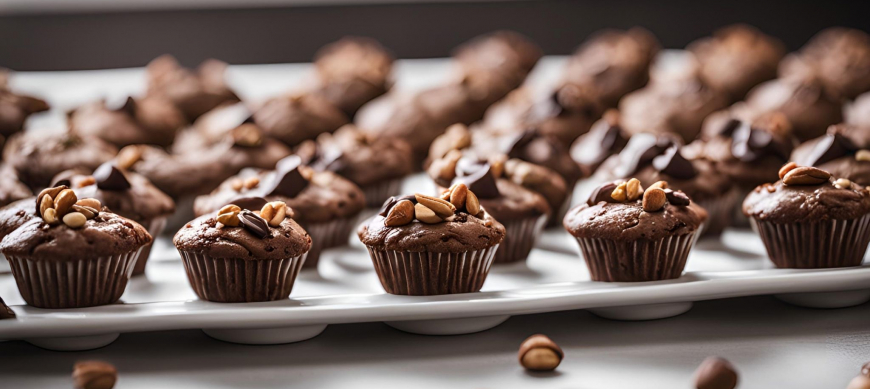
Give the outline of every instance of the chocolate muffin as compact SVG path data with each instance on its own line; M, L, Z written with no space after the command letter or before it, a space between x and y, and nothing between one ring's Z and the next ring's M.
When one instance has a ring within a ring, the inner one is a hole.
M453 201L419 194L387 199L380 213L362 223L358 230L359 239L367 247L382 285L387 293L402 295L433 295L476 292L480 290L488 274L496 252L505 235L505 228L491 216L480 204L476 195L464 185L457 185L444 196Z
M587 172L591 175L595 173L604 161L611 156L620 153L628 142L630 135L621 127L619 117L619 112L615 110L610 110L603 115L602 119L595 122L588 133L581 136L573 143L570 149L570 155L580 166L582 170Z
M846 179L833 177L826 170L789 163L780 170L781 180L773 184L761 185L747 196L743 204L743 212L750 219L765 245L771 261L779 268L821 268L859 266L870 243L870 192L865 188Z
M857 97L852 103L847 105L844 110L845 122L851 124L864 128L870 128L870 93L866 93Z
M309 167L303 165L300 157L293 155L278 162L272 171L249 169L243 170L239 175L229 178L210 194L198 197L195 202L194 209L197 216L211 213L230 203L249 209L262 208L263 198L269 201L282 201L294 210L294 220L298 221L311 235L313 243L304 267L316 268L320 254L323 249L345 245L359 214L365 206L365 200L362 192L356 185L336 174L328 171L315 171Z
M820 32L808 41L800 51L789 56L780 64L780 75L785 78L797 77L804 78L807 73L811 73L818 78L826 91L837 98L845 98L852 99L862 93L870 91L870 35L860 30L841 27L831 27Z
M155 96L138 99L127 97L123 100L115 101L102 100L91 103L78 108L69 114L70 128L79 134L98 137L116 146L121 147L132 144L150 144L167 147L174 141L176 133L185 125L186 121L182 113L168 100Z
M74 171L70 171L59 174L55 179L54 186L65 185L73 189L77 196L81 198L93 198L98 200L106 207L114 213L136 222L144 227L151 236L159 236L166 225L166 220L175 210L174 201L167 195L152 185L148 179L141 175L130 172L126 172L114 166L112 161L99 166L92 174L84 174ZM139 258L134 269L133 275L144 274L151 249L150 244L143 247Z
M649 67L660 48L656 38L647 30L640 28L633 28L626 31L614 30L606 30L597 33L587 40L569 59L564 71L563 82L579 86L591 91L596 100L606 107L615 107L620 99L628 93L644 86L648 82Z
M514 89L520 85L542 56L542 50L527 38L515 32L509 31L496 31L475 38L454 50L453 57L456 61L461 73L465 75L497 74L500 79L507 80L510 85L508 90Z
M285 299L290 295L293 285L312 245L312 239L304 229L292 219L294 212L281 201L267 203L261 199L264 204L257 212L233 204L223 207L215 214L205 215L190 222L176 234L173 240L180 254L192 288L200 299L225 303L271 301Z
M392 86L391 74L394 60L393 56L374 39L359 37L345 37L320 49L315 56L314 64L317 74L317 85L313 92L340 109L348 117L353 117L358 109L366 103L386 93Z
M22 131L26 119L32 114L49 110L47 102L38 98L15 93L11 90L8 84L9 73L8 69L0 68L0 137L8 137L13 134Z
M842 106L839 100L827 94L822 83L817 78L795 78L785 79L781 78L763 83L752 89L747 96L744 108L751 119L773 112L779 112L785 115L793 128L794 135L800 140L805 141L823 135L828 126L842 122Z
M4 159L16 172L20 180L33 190L37 191L48 186L54 176L63 171L74 168L80 168L88 170L96 169L99 165L112 159L118 151L114 146L98 138L79 134L73 131L57 134L51 134L40 131L31 131L13 136L5 146Z
M144 228L135 222L112 213L101 207L100 201L90 198L78 199L73 191L63 186L44 190L31 205L38 216L31 216L13 231L7 234L0 243L0 250L9 262L20 293L29 305L40 308L75 308L111 304L120 298L130 277L142 247L150 243L152 238Z
M0 163L0 208L13 202L34 196L33 195L32 191L18 179L17 174L13 168L6 164Z
M716 89L725 91L729 96L731 101L741 100L751 88L760 83L776 77L778 64L785 54L785 48L781 41L765 34L750 25L736 24L719 29L713 33L713 36L700 39L689 44L687 49L695 55L700 65L699 72L706 85Z
M303 159L303 163L317 170L333 172L353 182L363 190L367 207L378 207L388 198L400 192L403 178L413 172L414 161L412 149L404 140L395 138L382 138L374 139L351 124L344 126L333 134L323 134L315 141L305 141L295 152Z
M348 119L342 111L324 98L314 94L303 94L305 95L283 96L270 99L254 112L253 117L254 121L262 129L266 136L279 140L292 147L306 140L313 139L323 133L333 132L341 126L347 123Z
M454 152L432 164L433 169L429 171L430 176L440 189L442 199L451 201L444 193L455 193L457 185L464 185L478 196L479 203L495 218L505 226L505 238L496 253L494 263L509 263L525 260L543 229L551 210L546 200L542 195L519 184L504 176L504 166L494 167L488 161L472 155L463 156L457 161L451 161L459 152ZM447 165L456 166L451 171Z
M147 94L152 95L157 95L169 100L180 109L191 123L199 116L225 102L236 102L240 100L226 83L225 78L226 64L218 60L210 59L205 61L195 70L186 69L179 64L175 58L167 54L150 61L147 67Z
M570 210L564 219L564 227L579 243L582 255L594 281L623 282L655 281L678 278L682 273L689 253L700 233L702 225L708 218L707 212L695 203L683 192L671 190L665 182L643 189L637 179L607 183L595 189L586 202Z
M870 131L853 125L841 124L829 127L827 135L806 142L797 147L792 154L791 160L800 165L817 167L830 173L836 177L845 178L863 186L870 185Z

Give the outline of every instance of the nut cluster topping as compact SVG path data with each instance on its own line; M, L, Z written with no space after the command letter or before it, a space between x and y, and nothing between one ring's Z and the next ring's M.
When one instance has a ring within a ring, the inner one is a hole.
M99 361L83 361L75 364L72 376L75 389L111 389L115 386L117 379L117 369L111 364Z
M37 197L37 212L49 226L58 225L62 223L71 228L79 228L85 225L86 221L94 218L99 215L102 208L101 204L98 200L91 198L87 198L79 200L74 192L66 186L53 187L42 190Z
M518 358L521 366L528 370L539 371L552 371L559 365L564 357L564 354L561 348L547 336L540 334L536 334L526 339L521 345L518 354Z
M632 178L627 181L614 182L606 183L594 189L587 201L588 206L593 206L602 201L610 203L621 203L634 202L640 199L642 207L645 212L655 212L663 210L666 204L677 206L688 206L691 202L689 197L682 191L670 189L666 181L658 181L645 190L641 185L639 180Z
M273 201L265 204L258 213L247 210L243 210L240 206L233 204L228 204L220 209L216 218L217 222L227 227L241 227L246 229L261 238L272 236L268 227L277 227L282 223L285 218L292 218L294 214L291 208L281 201Z
M800 166L794 162L790 162L779 169L779 176L784 184L788 186L811 185L819 185L829 181L832 175L826 171L814 167L806 166Z
M465 184L459 183L444 191L440 197L435 197L417 193L417 194L400 197L392 197L386 201L379 214L385 218L384 225L394 227L410 224L415 219L423 223L432 224L453 220L454 215L461 212L480 218L484 218L485 212L481 206L478 197Z

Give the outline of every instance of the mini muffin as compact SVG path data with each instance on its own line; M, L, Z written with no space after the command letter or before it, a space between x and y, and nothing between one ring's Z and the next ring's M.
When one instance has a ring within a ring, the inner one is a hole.
M348 122L347 116L335 106L320 96L313 94L305 94L290 96L280 96L268 100L258 109L254 113L253 118L267 136L279 140L292 147L306 140L314 139L320 134L334 131Z
M305 164L317 170L333 172L353 182L364 191L367 207L379 207L387 198L399 194L403 178L413 172L414 157L411 148L405 141L395 138L372 138L352 125L346 125L333 134L323 134L315 141L308 141L299 146L296 152L300 156Z
M504 177L504 168L493 168L489 162L472 155L466 155L451 164L454 153L447 157L432 164L433 168L429 170L430 177L441 188L449 188L446 193L463 192L457 186L462 185L476 194L480 203L490 214L504 225L506 232L505 238L496 254L494 263L507 263L525 260L543 229L551 210L545 198L540 194ZM447 165L456 166L453 170L443 167ZM442 193L442 199L451 200Z
M649 187L644 191L637 179L607 183L595 189L586 202L570 210L564 219L564 227L579 243L581 253L588 267L592 280L610 282L634 282L668 280L680 277L685 266L689 252L700 234L702 225L708 218L707 212L695 203L683 192L666 189L666 183Z
M812 73L817 76L827 91L837 98L846 98L850 99L870 90L870 35L860 30L841 27L831 27L820 32L808 41L800 51L787 57L780 65L780 73L783 78L802 77L808 72Z
M496 252L505 235L505 228L482 208L476 195L465 186L458 185L444 195L452 201L420 194L388 199L380 213L362 223L358 230L359 239L367 247L382 285L387 293L401 295L434 295L475 292L480 290L488 274Z
M644 86L648 80L649 68L660 48L656 38L647 30L640 28L633 28L626 31L614 30L606 30L595 34L579 47L575 53L569 58L563 74L564 82L590 89L597 100L605 107L615 107L620 99L627 94Z
M0 250L9 262L20 293L29 305L40 308L75 308L111 304L120 298L132 273L141 249L153 240L144 227L130 220L109 212L101 206L99 200L88 198L78 199L72 190L62 186L44 190L36 197L42 200L31 202L37 216L30 217L0 241Z
M322 97L341 110L348 117L353 117L357 110L366 103L387 92L392 86L391 74L394 60L393 56L382 46L373 39L360 37L345 37L320 49L315 56L314 64L317 76L317 84L313 92Z
M580 166L582 170L587 172L591 175L595 173L604 161L611 156L620 153L629 141L630 135L620 126L619 119L619 113L615 110L610 110L604 114L603 118L597 121L592 127L588 133L581 136L573 143L570 149L570 155Z
M175 236L173 241L181 256L191 287L199 298L207 301L228 303L274 301L288 298L312 244L312 239L304 229L292 219L293 211L282 202L278 201L266 203L263 199L264 206L257 212L232 204L224 206L216 213L200 217L185 225Z
M848 179L862 186L870 185L870 131L853 125L842 124L829 127L827 135L804 143L794 150L791 160L800 165L817 167L830 173L835 177Z
M54 176L63 171L75 168L93 170L103 163L112 159L118 151L114 146L96 137L81 135L71 131L59 134L49 134L31 131L26 133L19 134L10 139L5 146L4 160L16 171L20 180L33 190L37 191L48 186Z
M541 57L543 52L538 47L526 37L512 31L498 31L479 36L463 44L454 51L453 56L462 74L469 75L496 74L499 78L507 81L509 85L508 91L519 86Z
M743 213L749 218L765 245L771 261L779 268L825 268L859 266L870 243L870 192L865 188L846 179L833 177L826 170L789 163L780 170L781 180L773 184L761 185L747 196L743 204Z
M141 175L130 172L125 172L109 162L102 165L91 174L80 174L74 171L65 172L56 177L54 185L66 185L73 189L78 197L96 199L113 212L140 224L153 236L159 236L166 225L166 220L174 211L174 202L170 197L152 185L148 179ZM151 244L144 246L132 275L144 274L151 249Z
M310 233L313 243L304 267L316 268L322 249L346 245L358 216L365 206L364 194L355 184L330 171L314 171L309 167L303 166L301 158L294 155L279 161L272 171L249 169L243 170L239 175L229 178L210 194L198 197L195 202L194 209L197 216L211 213L230 203L252 210L263 206L263 198L269 201L282 201L294 210L294 218Z
M18 179L17 174L9 165L0 163L0 208L13 202L34 196L33 195L32 191Z
M743 24L736 24L719 29L713 33L713 36L700 39L689 44L687 49L695 55L700 65L700 75L707 85L728 93L732 102L742 99L751 88L760 83L776 77L778 64L785 54L785 48L782 42L765 34L753 27Z
M816 78L808 76L803 78L777 79L763 83L752 89L747 96L745 104L741 107L750 120L772 112L781 112L791 124L795 136L802 142L823 135L828 126L842 122L843 118L841 100L830 96L826 91L823 84Z
M157 95L169 100L184 113L188 121L192 122L199 116L223 103L240 101L238 97L227 85L225 79L226 64L217 60L209 59L200 64L196 70L187 69L181 66L173 56L167 54L152 60L147 67L147 94L152 95Z
M38 98L15 93L8 86L9 71L0 67L0 137L8 137L13 134L22 131L26 120L32 114L49 110L47 102Z
M170 101L158 96L152 96L138 99L127 97L123 100L117 101L100 100L78 108L69 114L70 128L78 134L98 137L118 147L134 144L150 144L167 147L174 141L176 134L186 123L185 117Z

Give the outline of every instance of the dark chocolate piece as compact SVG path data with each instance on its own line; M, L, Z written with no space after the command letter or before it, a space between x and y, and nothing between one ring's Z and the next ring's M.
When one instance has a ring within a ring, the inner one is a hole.
M669 204L677 206L688 206L690 203L690 198L683 192L679 190L675 191L671 189L664 189L665 194L667 200Z
M254 210L260 210L268 201L262 197L252 196L239 196L232 199L228 204L233 204L238 206L243 209Z
M767 156L774 156L784 161L788 160L794 145L776 138L773 134L767 131L746 126L740 126L734 131L731 150L733 156L744 162L755 162Z
M1 296L0 298L0 320L7 319L15 319L16 315L14 311L7 305L5 303L2 298Z
M829 133L822 138L813 148L807 160L808 166L818 166L827 162L849 155L855 154L859 149L852 140L837 132L833 133Z
M497 186L495 177L492 172L490 163L478 164L466 163L462 165L463 171L460 171L460 164L457 162L457 177L455 177L451 185L462 183L479 198L495 198L501 195ZM472 169L477 168L469 173L464 169Z
M612 192L617 188L617 184L613 182L609 182L601 185L597 187L591 192L589 197L587 200L587 205L592 206L597 204L602 201L611 203L616 202L611 196Z
M269 181L262 188L263 197L277 195L293 198L303 191L310 183L302 174L299 168L301 167L302 161L300 157L293 155L280 160L277 164L276 170Z
M130 116L134 116L137 108L137 104L132 96L127 96L123 97L106 98L104 103L107 109L118 112L123 112Z
M719 135L730 138L739 127L743 125L749 125L737 119L731 118L725 123L719 131L718 134Z
M674 145L665 150L664 153L654 158L652 162L654 168L659 171L669 176L679 179L690 179L697 176L697 172L694 168L691 162L683 157L678 146Z
M385 201L378 214L381 216L386 217L391 209L399 202L405 200L411 201L415 205L417 204L416 195L405 195L400 197L392 196Z
M245 229L262 239L267 237L271 237L271 235L267 222L260 216L246 209L239 213L238 217L241 224Z
M628 143L619 155L620 163L614 170L615 174L620 177L629 177L636 173L642 168L649 165L657 156L661 155L664 151L678 143L673 137L664 135L658 136L648 133L640 133L631 137Z
M131 188L131 184L127 179L124 173L110 162L106 162L98 167L93 174L95 180L98 188L102 190L115 191L127 190Z

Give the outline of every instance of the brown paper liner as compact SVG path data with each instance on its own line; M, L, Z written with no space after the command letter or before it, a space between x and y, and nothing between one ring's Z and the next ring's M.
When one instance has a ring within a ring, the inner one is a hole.
M586 263L593 281L616 282L637 282L673 279L680 277L685 266L689 252L700 235L700 230L688 234L671 236L656 240L619 241L607 239L585 238L577 238L584 259Z
M754 218L750 220L764 243L771 261L779 268L832 268L858 266L862 264L870 239L870 213L857 219L847 220L829 220L812 223L800 223L780 224L762 221Z
M302 226L309 234L312 240L312 245L308 253L308 257L303 268L317 268L320 255L323 249L343 246L348 244L349 237L356 226L356 216L349 218L344 218L322 223L306 223Z
M149 258L153 242L143 247L140 255L136 262L132 275L134 276L144 274L146 265ZM157 238L162 232L166 225L166 217L153 218L151 221L142 224L147 230L152 237L156 240Z
M215 302L230 303L272 301L288 298L290 294L295 281L306 258L306 253L300 256L282 259L270 260L256 260L213 258L209 256L189 251L183 251L179 250L191 287L200 299Z
M401 178L397 178L366 186L361 188L364 193L367 207L374 208L380 208L385 201L392 196L400 195L403 179Z
M20 293L27 304L35 307L53 309L77 308L111 304L117 301L123 293L130 277L141 249L123 254L75 260L41 260L20 256L7 256Z
M495 255L494 263L510 263L525 260L542 232L547 219L546 215L536 217L526 218L518 220L511 220L503 222L506 232L505 237Z
M413 295L417 296L466 293L479 291L483 285L492 264L499 244L485 249L459 253L406 252L389 250L383 250L368 246L368 250L381 283L387 293L399 295Z
M736 205L742 198L738 189L735 188L720 197L697 202L698 205L705 209L708 213L708 218L702 228L702 236L717 236L721 234L725 228L731 226L733 222L734 213L733 211Z

